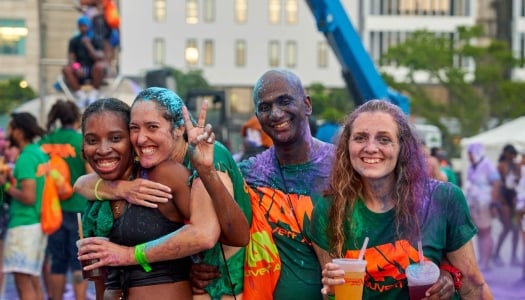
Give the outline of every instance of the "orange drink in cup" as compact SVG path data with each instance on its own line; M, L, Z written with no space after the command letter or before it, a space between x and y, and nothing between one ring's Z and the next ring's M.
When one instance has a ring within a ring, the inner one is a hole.
M339 285L335 286L335 295L336 299L362 299L365 272L367 261L362 259L358 259L338 258L331 261L341 267L345 272L345 277L344 275L345 282L343 285Z

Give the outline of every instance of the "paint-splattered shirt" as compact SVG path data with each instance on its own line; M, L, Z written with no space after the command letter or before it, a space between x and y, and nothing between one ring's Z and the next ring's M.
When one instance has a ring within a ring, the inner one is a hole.
M280 269L280 276L271 299L321 299L321 270L318 260L309 240L304 237L304 224L309 222L313 206L311 196L322 192L327 186L335 150L333 145L319 142L309 161L301 164L279 166L273 146L257 156L241 163L240 167L247 183L252 190L252 197L253 223L266 222L270 225L272 237L281 262ZM269 270L252 269L245 269L245 280L247 276L253 279L247 288L245 281L245 296L248 288L257 289L256 285L262 284L256 276ZM272 255L259 253L254 257L247 251L247 260L255 266L258 260L265 259L271 259ZM268 285L260 288L268 290Z
M412 244L404 239L396 239L394 225L395 209L382 213L376 213L369 210L362 201L357 201L352 217L355 223L353 233L354 238L350 238L345 241L345 258L357 258L365 237L370 238L365 254L367 262L363 299L409 299L405 268L410 264L419 262L417 244ZM422 210L418 213L421 226L423 251L425 257L438 265L445 254L456 250L463 246L476 234L477 230L470 217L469 210L463 193L459 187L450 183L433 181L428 186L431 197L425 197ZM308 236L323 249L328 250L327 228L328 224L328 213L331 203L331 199L320 199L316 204L312 216L312 223L308 230ZM350 236L350 225L344 222L344 236Z

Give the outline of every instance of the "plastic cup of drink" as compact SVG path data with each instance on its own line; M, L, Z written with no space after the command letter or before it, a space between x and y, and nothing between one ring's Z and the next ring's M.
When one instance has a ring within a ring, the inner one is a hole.
M440 273L439 267L434 263L430 261L422 261L424 262L409 265L406 269L405 273L407 277L410 297L410 300L419 300L425 298L425 292L438 280Z
M100 260L95 258L93 259L85 260L81 260L80 262L82 266L82 274L84 279L92 281L95 280L104 278L106 276L106 272L105 268L97 268L87 271L83 269L86 266L88 266L95 263L99 261ZM80 248L83 239L80 239L76 241L77 248ZM95 238L106 240L110 240L106 237L97 237Z
M345 271L345 277L344 275L345 282L343 285L339 285L335 286L335 295L336 299L362 299L365 272L367 261L365 260L342 258L338 258L331 261L336 264Z

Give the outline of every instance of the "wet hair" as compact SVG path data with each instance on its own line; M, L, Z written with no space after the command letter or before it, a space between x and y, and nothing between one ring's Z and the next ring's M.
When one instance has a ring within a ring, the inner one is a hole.
M428 181L425 157L417 134L410 124L406 115L395 105L383 100L371 100L358 107L354 112L347 116L343 124L343 129L336 148L336 154L328 188L324 195L332 197L332 205L329 211L329 221L327 231L330 254L342 258L345 241L351 239L356 241L360 232L357 224L352 219L352 212L358 199L364 197L364 186L363 179L351 164L349 150L349 143L355 120L363 113L372 113L379 112L389 114L396 123L398 128L399 154L397 163L393 171L395 176L394 190L392 196L394 202L395 218L395 230L397 238L405 238L411 241L416 241L420 236L419 220L417 213L422 205L422 200L425 195L425 185ZM349 223L351 236L345 236L343 223L347 219Z
M91 115L100 114L106 112L111 112L121 117L126 125L129 125L130 119L130 106L126 103L116 98L102 98L90 104L85 110L82 116L81 125L82 132L84 132L87 120Z
M48 114L47 126L46 127L48 132L50 132L54 129L56 125L56 121L59 120L62 127L69 126L73 125L80 119L81 115L80 111L77 105L73 101L67 100L68 101L61 100L57 100L50 110Z
M44 129L39 126L35 116L27 112L16 112L11 114L11 119L10 123L11 129L20 129L23 133L26 141L33 142L36 137L41 137L46 133Z
M183 116L182 109L185 105L182 99L174 92L168 89L160 87L150 87L145 89L138 94L133 102L132 107L140 101L153 101L161 112L162 116L170 123L173 129L178 128L184 125L184 120ZM195 125L195 123L190 113L190 118Z

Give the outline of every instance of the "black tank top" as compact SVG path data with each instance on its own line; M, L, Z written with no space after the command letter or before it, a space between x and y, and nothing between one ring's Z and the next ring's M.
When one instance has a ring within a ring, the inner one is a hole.
M157 209L150 208L129 204L120 217L114 220L113 226L109 236L111 241L120 245L129 246L134 246L146 242L151 241L175 231L185 225L183 223L175 222L168 219ZM160 262L150 263L152 270L149 272L145 272L140 265L120 267L109 267L105 283L106 288L113 290L122 289L125 295L127 294L127 289L132 287L168 283L189 280L190 264L190 257Z

